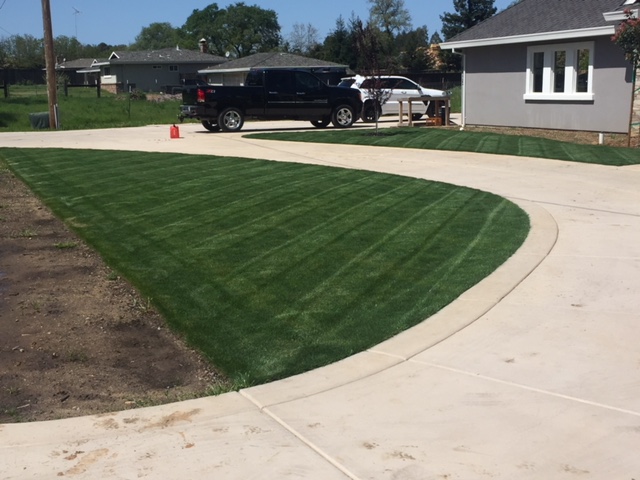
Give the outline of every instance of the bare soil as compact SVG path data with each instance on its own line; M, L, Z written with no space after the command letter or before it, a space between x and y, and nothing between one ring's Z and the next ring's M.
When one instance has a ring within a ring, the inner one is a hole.
M210 364L168 329L162 317L124 280L116 276L94 251L86 245L44 206L18 179L0 166L0 423L47 420L114 411L171 402L205 395L212 386L224 386L226 381Z

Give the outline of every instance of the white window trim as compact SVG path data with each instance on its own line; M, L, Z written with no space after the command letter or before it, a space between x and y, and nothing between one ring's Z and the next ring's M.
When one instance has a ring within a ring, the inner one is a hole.
M556 44L533 46L527 47L527 67L524 100L557 101L594 101L593 84L594 42L580 42L576 43ZM575 57L578 50L588 50L590 54L588 72L588 92L576 92L577 60ZM552 91L553 67L554 55L555 51L566 51L565 76L565 91L557 93ZM543 83L543 92L533 92L533 61L534 53L544 52Z

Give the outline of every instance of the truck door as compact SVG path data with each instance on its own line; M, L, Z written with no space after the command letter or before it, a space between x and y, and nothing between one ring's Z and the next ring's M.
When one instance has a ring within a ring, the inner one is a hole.
M290 115L296 113L296 100L295 83L292 71L278 70L270 70L265 72L266 76L266 114L279 116L286 115Z
M327 85L315 76L307 72L301 71L295 71L295 85L297 104L297 108L299 115L307 117L321 117L330 115L331 111L329 103L329 93Z

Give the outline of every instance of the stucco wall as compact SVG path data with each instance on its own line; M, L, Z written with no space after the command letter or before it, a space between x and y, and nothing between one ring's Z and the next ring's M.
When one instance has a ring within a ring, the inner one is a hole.
M465 124L470 125L487 125L626 133L628 129L631 98L631 69L619 48L607 36L595 40L594 50L593 101L576 102L558 101L525 101L523 97L526 89L527 44L472 48L466 50L465 99Z

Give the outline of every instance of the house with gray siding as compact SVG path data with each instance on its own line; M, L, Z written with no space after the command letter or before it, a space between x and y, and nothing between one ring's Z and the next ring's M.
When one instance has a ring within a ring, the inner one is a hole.
M621 48L610 40L619 22L624 19L624 8L638 9L632 2L623 0L523 0L444 43L440 46L463 56L463 125L499 126L628 133L632 93L632 69Z
M107 60L93 62L92 67L100 69L100 78L103 89L118 92L133 90L138 90L148 92L160 92L169 93L180 88L186 80L196 80L198 70L225 62L226 58L208 53L202 50L198 51L181 49L177 47L147 51L114 51Z

